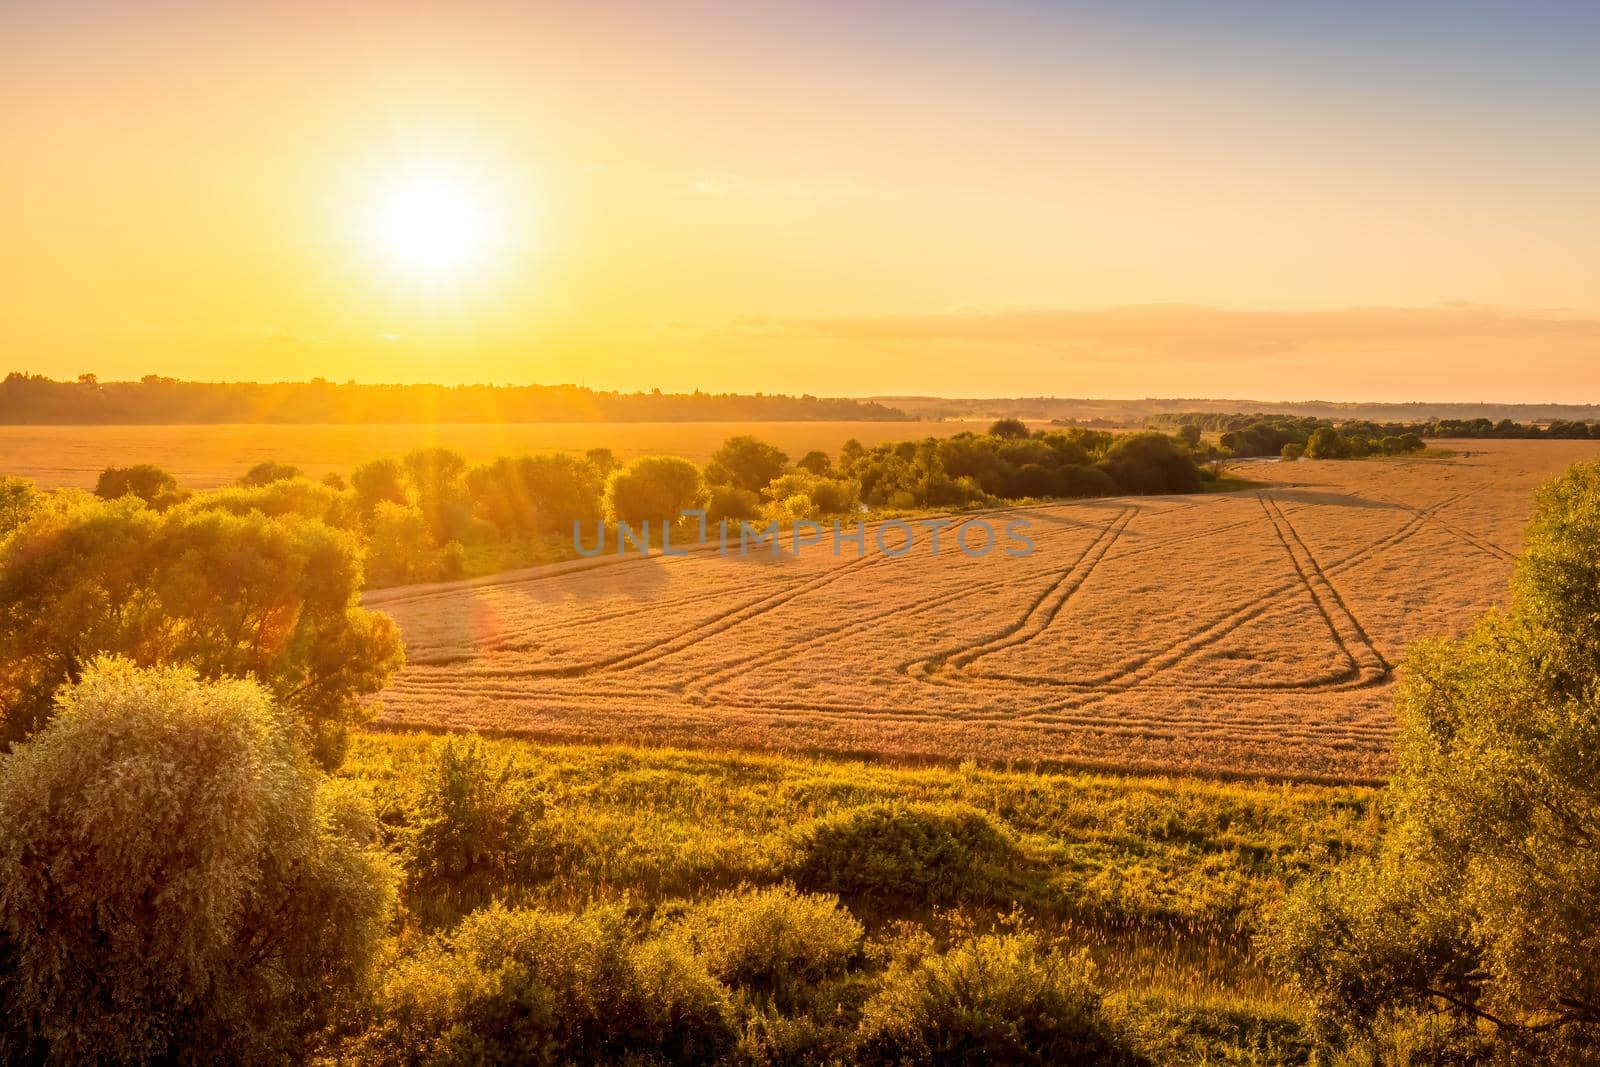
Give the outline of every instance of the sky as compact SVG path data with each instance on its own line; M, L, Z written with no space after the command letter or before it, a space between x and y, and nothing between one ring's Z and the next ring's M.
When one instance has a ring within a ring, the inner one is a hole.
M1600 402L1600 3L1130 2L487 3L9 0L0 6L0 343L6 369L62 377L487 382L573 382L601 388L875 395L1244 396L1259 398Z

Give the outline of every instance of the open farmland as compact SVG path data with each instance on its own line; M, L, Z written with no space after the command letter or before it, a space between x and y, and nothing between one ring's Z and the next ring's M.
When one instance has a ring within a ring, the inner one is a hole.
M1600 449L1589 442L1475 442L1453 458L1251 465L1260 489L1212 496L1113 498L1020 509L988 519L1027 518L1037 549L1025 558L963 556L946 530L937 555L925 530L905 556L834 554L829 543L779 558L699 551L684 558L616 558L451 585L384 590L368 600L399 620L411 662L384 695L380 721L389 725L466 726L559 739L604 739L880 755L900 759L978 759L1341 780L1376 779L1388 770L1392 684L1408 643L1425 635L1455 633L1501 598L1536 483Z

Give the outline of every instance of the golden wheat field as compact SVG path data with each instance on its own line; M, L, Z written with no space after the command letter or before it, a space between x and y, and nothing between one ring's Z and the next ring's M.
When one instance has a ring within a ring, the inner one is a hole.
M830 542L779 557L698 551L682 558L606 558L449 585L389 589L368 598L398 619L411 662L381 698L380 724L468 727L536 736L862 754L898 759L967 759L1341 780L1372 780L1388 770L1393 682L1409 641L1459 631L1504 593L1534 486L1571 463L1600 453L1593 443L1490 441L1458 444L1456 455L1399 460L1249 464L1258 489L1205 496L1113 498L960 516L935 547L924 529L904 556L834 551ZM1026 557L963 555L951 542L959 524L1027 519L1036 548Z
M502 456L555 451L581 452L597 446L609 447L622 460L655 453L680 455L701 463L731 435L753 434L797 458L813 448L834 454L851 437L870 447L884 441L946 436L987 425L950 421L719 422L569 422L462 424L295 425L257 424L106 426L0 425L0 471L29 478L46 487L91 487L105 466L148 461L171 471L184 486L203 489L229 484L255 464L268 460L296 465L316 479L330 472L346 474L355 466L381 455L401 455L415 448L439 446L453 449L475 464Z

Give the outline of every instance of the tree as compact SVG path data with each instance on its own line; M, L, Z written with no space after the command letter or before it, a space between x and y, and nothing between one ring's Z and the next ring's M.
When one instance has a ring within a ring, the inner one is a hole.
M108 467L99 474L94 492L100 499L113 500L126 496L136 497L148 506L162 510L183 499L176 478L168 472L153 464L140 464L124 468Z
M800 471L796 471L775 479L763 493L771 503L768 509L770 517L783 521L801 519L815 519L853 512L859 504L860 486L856 481L834 479Z
M1305 454L1306 449L1305 446L1296 442L1290 442L1283 445L1280 453L1282 458L1287 461L1295 461L1301 459Z
M605 493L605 510L609 519L637 524L647 521L654 523L677 521L680 511L696 506L703 497L704 487L699 469L688 460L671 456L648 456L633 461L626 467L612 473L607 482Z
M403 460L409 484L433 544L441 546L462 539L466 534L472 518L472 505L464 479L467 464L460 455L450 450L438 447L413 450Z
M1268 945L1273 956L1332 1020L1360 1026L1382 1012L1435 1006L1494 1026L1502 1037L1553 1061L1586 1062L1600 1033L1600 820L1600 512L1600 464L1586 462L1540 488L1515 573L1509 610L1489 613L1460 640L1427 640L1411 647L1396 702L1401 724L1386 832L1377 852L1327 880L1304 885L1288 903Z
M1179 427L1177 434L1178 439L1191 449L1198 447L1202 439L1202 434L1199 427L1191 423L1185 423Z
M1192 459L1178 448L1172 439L1158 432L1148 431L1118 437L1106 452L1104 468L1121 489L1137 493L1196 492L1200 489L1199 473Z
M1014 418L1003 418L992 423L987 432L990 436L1008 439L1019 439L1028 437L1030 432L1027 426L1022 420Z
M1311 433L1306 448L1306 456L1311 459L1335 459L1344 458L1347 452L1346 443L1337 429L1327 426L1317 428Z
M787 455L775 447L750 435L739 435L730 438L711 455L707 470L707 480L712 484L731 484L738 488L759 492L785 471L788 459Z
M31 480L12 476L0 476L0 538L22 524L33 512L41 500L41 496Z
M823 476L829 476L833 474L831 462L827 454L819 450L812 450L804 454L795 464L796 469Z
M587 524L600 518L603 478L593 459L580 459L564 454L545 454L515 458L506 457L468 472L466 483L475 511L505 535L556 535L570 538L574 522Z
M136 669L127 659L97 659L61 694L50 726L0 761L0 932L12 955L0 992L8 1035L0 1040L0 1056L65 1062L300 1061L333 1010L364 981L393 904L395 873L380 849L373 815L307 765L294 740L292 725L260 687L245 681L202 682L187 668Z
M356 494L363 515L370 517L375 511L379 503L386 502L404 505L410 503L406 488L406 474L401 464L392 457L381 457L358 466L352 473L350 483Z
M438 572L437 552L424 513L417 506L404 506L384 501L378 504L372 518L367 553L367 568L375 585L397 585L434 580L442 576Z
M267 485L278 481L302 477L303 473L298 467L269 460L255 464L244 475L239 478L237 484L244 487L255 487Z
M381 688L403 659L398 631L387 616L360 608L361 552L355 537L310 517L207 509L207 493L161 515L127 499L107 502L70 497L38 510L0 546L0 739L12 742L28 735L49 715L54 689L77 679L98 653L124 654L141 665L188 664L206 678L253 675L293 714L310 748L330 767L342 759L346 727L367 715L360 698Z
M708 522L715 523L725 520L732 522L755 519L761 516L762 502L760 496L754 492L729 486L715 486L709 488L705 508Z

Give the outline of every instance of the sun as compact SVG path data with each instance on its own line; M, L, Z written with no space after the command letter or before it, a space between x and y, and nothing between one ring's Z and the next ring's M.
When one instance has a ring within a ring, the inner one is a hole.
M433 276L451 275L478 265L485 253L489 236L489 218L483 198L466 185L438 179L411 179L386 190L376 212L376 232L386 253L396 265L418 274Z

